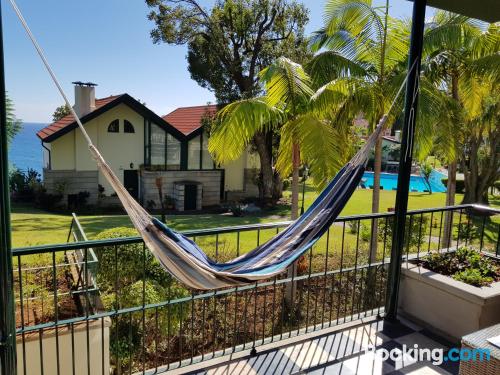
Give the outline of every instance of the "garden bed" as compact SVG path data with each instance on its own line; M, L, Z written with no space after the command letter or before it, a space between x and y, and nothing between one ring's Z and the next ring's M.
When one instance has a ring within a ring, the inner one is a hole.
M500 322L500 281L497 274L493 272L493 276L486 276L480 277L471 264L456 262L456 252L441 254L443 262L442 268L438 267L434 269L445 274L432 271L428 267L436 267L436 259L429 258L416 261L410 261L402 265L402 275L399 298L400 313L429 329L455 342L459 342L461 337L467 334ZM487 257L489 264L497 267L500 263L495 259L482 255L475 261L482 262L486 260L482 257ZM445 267L446 262L455 263L452 267ZM473 283L480 286L469 285Z

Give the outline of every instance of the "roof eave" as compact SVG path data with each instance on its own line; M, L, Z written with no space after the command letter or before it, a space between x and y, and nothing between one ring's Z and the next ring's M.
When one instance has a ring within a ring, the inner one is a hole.
M496 0L482 0L478 2L469 0L427 0L427 5L432 7L464 15L468 17L491 23L500 21L500 1ZM408 0L411 1L415 0Z
M172 135L179 140L185 140L186 136L181 132L134 98L127 94L124 94L119 96L115 99L90 113L84 116L80 119L83 125L88 122L120 104L125 104L138 113L151 120L156 124L162 127ZM63 128L44 138L40 137L39 132L37 132L37 136L45 143L50 143L70 132L78 127L76 120Z

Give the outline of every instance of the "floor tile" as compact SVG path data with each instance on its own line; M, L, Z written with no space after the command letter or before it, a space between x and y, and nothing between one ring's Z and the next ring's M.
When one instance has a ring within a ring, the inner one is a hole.
M413 357L395 361L391 359L384 361L378 356L367 352L367 348L372 348L379 353L383 349L401 354L404 345L411 349L416 343L419 348L433 349L438 348L449 349L441 340L435 340L436 336L428 334L416 325L407 326L401 323L391 323L379 320L354 327L338 332L317 337L310 340L305 340L292 345L260 353L254 357L248 357L214 366L202 371L198 374L223 375L269 375L280 374L349 375L380 375L384 374L399 375L405 374L418 375L458 375L458 363L446 362L439 366L435 366L429 361L417 362Z
M392 339L396 339L396 338L410 334L415 332L416 331L398 322L393 323L391 322L386 321L382 321L382 328L379 332L388 337Z

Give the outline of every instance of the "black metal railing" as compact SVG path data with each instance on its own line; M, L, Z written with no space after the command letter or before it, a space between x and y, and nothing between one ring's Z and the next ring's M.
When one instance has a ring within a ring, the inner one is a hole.
M85 239L72 243L14 249L16 310L18 345L18 358L20 373L30 374L33 365L38 373L53 374L79 373L96 374L146 372L156 373L242 350L257 348L261 345L373 315L383 314L392 231L393 212L337 218L324 236L295 265L296 271L291 278L284 275L246 286L205 292L187 290L160 267L138 236L95 241ZM419 258L433 251L442 251L446 242L448 249L464 245L473 246L491 255L499 255L500 210L470 205L410 211L407 216L405 258ZM269 239L290 223L282 222L190 231L185 233L199 243L211 257L223 262L245 252ZM83 276L83 283L78 281L73 262ZM74 224L80 233L84 233L75 216ZM43 304L33 297L44 295ZM94 262L94 272L87 272L91 267L90 262ZM443 239L443 233L449 233L449 239Z

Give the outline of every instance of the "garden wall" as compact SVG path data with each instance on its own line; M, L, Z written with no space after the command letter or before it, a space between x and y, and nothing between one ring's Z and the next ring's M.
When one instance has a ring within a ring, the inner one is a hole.
M200 183L202 191L202 206L204 207L216 205L220 203L221 186L221 182L223 171L219 170L182 171L148 171L142 170L140 178L140 195L142 204L147 207L147 202L151 200L155 202L155 207L159 208L160 206L158 190L156 184L156 179L161 177L163 185L163 195L166 196L174 197L174 183L178 182L189 181Z
M71 194L78 194L79 192L86 191L90 193L87 203L93 205L97 203L98 197L98 171L85 171L63 170L53 170L43 169L43 177L45 188L47 189L47 193L54 194L60 193L59 189L61 185L65 185L62 203L67 205L67 196Z

